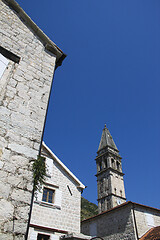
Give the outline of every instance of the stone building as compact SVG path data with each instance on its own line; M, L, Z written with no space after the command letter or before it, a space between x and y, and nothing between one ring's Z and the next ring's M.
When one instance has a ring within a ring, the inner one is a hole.
M105 126L103 130L101 139L98 150L96 159L97 169L97 174L98 202L99 214L95 216L82 221L81 226L81 232L84 234L89 235L93 237L97 237L97 240L100 238L106 240L122 240L155 239L153 240L160 239L155 236L160 236L157 232L160 228L156 228L160 225L160 210L147 206L129 201L130 202L126 202L124 185L122 168L121 163L121 158L118 150L109 131ZM148 235L153 233L153 238L148 238ZM148 233L151 228L153 230Z
M81 199L81 193L85 187L73 174L58 158L43 142L42 147L42 154L45 158L47 169L47 176L44 184L40 192L38 192L35 195L31 219L29 237L30 240L36 240L34 239L43 240L41 239L49 240L58 240L61 235L67 234L73 232L79 234L80 232L80 221Z
M0 18L0 37L1 41L0 50L0 239L6 240L17 239L23 239L28 225L28 215L30 207L33 184L31 160L36 159L38 154L40 154L40 150L44 127L45 118L52 81L55 68L61 65L62 61L65 57L64 53L45 35L14 0L0 0L0 9L1 13Z
M82 233L88 235L94 236L101 237L105 240L132 240L145 239L144 237L149 230L153 229L157 226L160 226L160 210L150 207L135 203L129 201L102 213L91 218L87 219L82 222ZM153 238L154 240L160 238ZM150 238L145 238L148 239Z
M96 177L97 175L97 180L98 202L98 207L99 213L110 209L125 202L126 201L125 194L123 175L124 175L122 171L121 157L112 137L105 124L102 134L96 158L97 172Z

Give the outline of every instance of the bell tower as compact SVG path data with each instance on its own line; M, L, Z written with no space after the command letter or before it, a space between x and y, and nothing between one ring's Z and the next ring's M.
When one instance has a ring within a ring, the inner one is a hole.
M98 202L98 207L99 213L110 209L125 202L126 201L123 176L124 175L122 171L121 159L122 159L117 148L109 131L105 124L105 126L102 133L101 139L98 150L96 159L97 169L97 175L96 173L97 180Z

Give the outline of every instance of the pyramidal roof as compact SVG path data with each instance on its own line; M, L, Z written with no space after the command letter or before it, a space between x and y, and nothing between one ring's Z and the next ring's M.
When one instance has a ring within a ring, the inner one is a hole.
M118 151L118 150L109 131L105 123L105 126L102 133L101 139L98 150L99 151L104 148L108 146Z

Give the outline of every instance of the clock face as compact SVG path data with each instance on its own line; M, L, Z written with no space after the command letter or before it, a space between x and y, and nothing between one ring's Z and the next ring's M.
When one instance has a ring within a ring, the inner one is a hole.
M122 204L121 199L117 199L117 203L118 205Z

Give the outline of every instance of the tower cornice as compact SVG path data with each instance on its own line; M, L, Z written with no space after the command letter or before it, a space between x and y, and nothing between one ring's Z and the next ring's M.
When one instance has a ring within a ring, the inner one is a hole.
M100 199L105 199L106 197L113 196L117 197L121 199L126 200L126 198L119 195L113 194L114 193L109 193L109 194L103 197L97 199L97 201L102 200Z
M107 149L111 149L111 152L113 150L118 154L119 154L119 150L116 149L112 147L107 145L108 146L106 146L101 149L97 151L97 154L99 154L99 153L104 151L105 149L109 150Z
M119 159L123 159L122 158L119 154L119 150L118 152L114 152L109 148L111 147L108 147L105 152L102 153L96 156L95 160L96 160L101 157L107 154L111 154L118 157ZM97 153L98 153L98 152L97 151Z
M117 173L122 176L126 175L124 173L110 167L106 169L104 169L102 170L95 175L96 177L104 173L104 172L111 171L115 173Z

